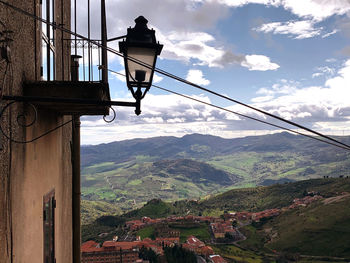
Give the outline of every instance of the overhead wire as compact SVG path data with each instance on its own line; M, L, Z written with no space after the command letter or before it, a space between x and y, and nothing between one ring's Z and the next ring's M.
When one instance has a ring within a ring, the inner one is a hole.
M298 131L294 130L266 121L257 118L244 114L219 106L193 97L180 93L164 88L154 84L152 84L152 87L174 94L178 96L184 97L184 98L195 101L199 103L207 105L236 115L262 123L277 128L288 131L292 133L307 137L321 142L347 150L350 150L350 148L324 140L321 139ZM108 71L125 77L125 74L120 73L110 69L108 69Z
M144 62L129 56L126 56L114 49L107 46L104 46L96 41L87 38L82 35L67 29L60 25L47 21L24 10L6 2L7 1L0 0L0 4L1 3L17 11L33 18L37 20L52 26L59 30L61 30L65 32L90 42L99 47L104 48L108 51L118 56L123 57L131 61L147 68L152 69L156 72L163 75L183 83L194 87L201 90L222 98L261 113L270 117L289 124L309 132L343 146L345 148L350 149L350 145L348 145L333 138L299 124L255 107L239 101L219 93L203 87L180 77L161 69L156 67L154 68L150 65Z

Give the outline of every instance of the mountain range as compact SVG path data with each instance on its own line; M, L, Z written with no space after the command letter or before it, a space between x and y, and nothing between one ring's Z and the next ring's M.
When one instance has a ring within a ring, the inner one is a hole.
M173 201L181 199L199 199L235 188L290 182L316 178L331 177L341 177L349 175L350 155L348 151L302 136L285 132L273 134L232 139L226 139L214 136L197 134L186 135L181 138L173 137L157 137L146 139L135 139L91 146L82 146L81 150L82 172L82 198L88 200L102 200L115 203L124 210L133 209L141 206L148 201L155 198ZM336 137L343 142L350 145L350 137Z

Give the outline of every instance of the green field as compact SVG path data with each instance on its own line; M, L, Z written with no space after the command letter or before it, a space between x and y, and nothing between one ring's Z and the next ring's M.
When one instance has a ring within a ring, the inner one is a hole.
M209 226L206 224L199 224L196 226L192 226L186 227L186 225L184 226L180 226L170 225L170 228L180 231L180 241L181 243L185 242L188 237L190 236L194 236L201 240L202 241L206 241L210 240Z
M173 168L154 166L152 162L146 162L150 159L142 156L136 156L136 161L122 163L117 165L111 162L107 162L96 165L85 167L82 172L82 197L86 200L99 200L111 202L116 202L122 209L130 210L140 207L147 201L156 198L170 201L174 201L182 199L196 199L209 193L217 193L226 186L220 182L214 182L216 180L192 178L180 172L175 174L170 174L168 170ZM184 172L190 169L198 169L197 173L204 169L205 164L197 163L199 167L183 168Z
M148 226L143 228L138 231L137 230L136 236L140 236L141 240L145 239L143 238L148 238L155 239L155 234L154 236L155 230L153 226Z
M219 254L224 257L224 258L230 262L239 262L254 263L275 262L273 258L265 256L260 255L257 253L249 250L245 250L233 245L228 245L225 244L221 245L211 245L215 253Z
M276 221L266 225L266 228L272 227L272 231L277 231L278 237L267 246L273 249L287 251L295 253L339 257L350 257L350 244L349 240L350 234L350 198L345 198L343 201L327 204L320 202L305 209L302 208L298 210L283 214Z

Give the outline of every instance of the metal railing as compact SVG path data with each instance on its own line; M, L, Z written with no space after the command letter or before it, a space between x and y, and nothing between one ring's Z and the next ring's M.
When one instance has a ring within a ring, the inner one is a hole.
M72 55L77 55L81 57L79 63L79 81L87 81L94 82L101 81L101 70L99 69L101 64L102 49L97 45L87 40L83 39L64 39L65 44L65 48L69 48ZM92 40L96 43L101 44L101 40Z

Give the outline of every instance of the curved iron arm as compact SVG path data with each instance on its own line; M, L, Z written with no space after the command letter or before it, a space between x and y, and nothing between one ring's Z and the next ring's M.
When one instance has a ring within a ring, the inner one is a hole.
M4 136L6 138L12 142L21 144L25 144L33 142L47 135L73 121L71 120L67 121L62 124L52 129L51 129L44 133L30 140L26 140L22 141L14 139L9 135L5 132L2 126L2 124L0 121L0 131ZM34 116L32 120L28 123L26 123L26 115L27 114L23 113L18 114L16 119L17 121L18 126L20 126L26 128L32 126L37 120L37 110L35 106L31 103L27 102L24 103L28 104L33 111L34 112ZM12 101L5 106L0 113L0 120L6 110L14 104L19 102L17 101ZM10 129L13 127L9 127Z
M103 119L106 123L110 123L114 121L116 117L116 113L112 106L138 107L137 102L110 101L101 101L95 100L77 99L57 98L37 97L15 96L6 96L6 95L2 97L2 101L11 101L3 107L0 113L0 120L7 109L8 110L13 104L21 102L29 106L29 107L33 113L33 116L28 123L27 120L27 116L30 115L26 112L21 112L16 116L17 125L24 128L27 128L34 125L38 119L38 115L36 106L32 103L39 102L56 102L67 103L88 104L92 104L106 106L112 110L113 116L109 121L104 115ZM33 142L49 134L70 123L73 121L73 117L72 119L65 122L52 129L51 129L36 137L29 140L19 140L15 139L10 135L5 132L0 121L0 131L4 136L6 138L12 142L21 144L25 144Z

